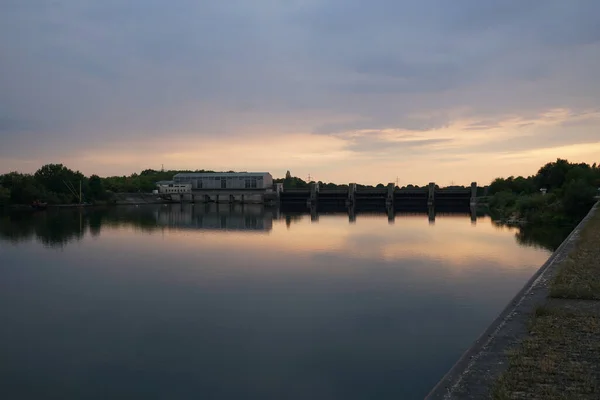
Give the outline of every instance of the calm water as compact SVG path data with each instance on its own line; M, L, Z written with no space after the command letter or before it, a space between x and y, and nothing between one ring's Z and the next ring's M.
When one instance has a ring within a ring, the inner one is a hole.
M0 215L0 397L4 399L79 398L94 399L422 399L547 258L550 252L516 230L496 226L485 216L472 221L469 215L437 215L434 221L426 215L398 215L390 222L386 214L287 215L259 207L215 208L186 206L123 207L106 210L72 210Z

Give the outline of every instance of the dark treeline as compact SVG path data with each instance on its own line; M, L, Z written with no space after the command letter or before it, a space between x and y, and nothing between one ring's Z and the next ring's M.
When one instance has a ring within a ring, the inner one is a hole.
M534 175L527 177L520 177L497 178L489 185L489 206L491 215L499 219L510 219L538 223L575 223L585 216L594 203L600 187L600 168L595 162L592 166L584 163L572 163L558 158L555 162L547 163Z
M527 220L533 222L558 220L576 220L586 213L589 209L600 186L600 167L596 165L570 163L566 160L559 159L542 167L537 174L527 177L496 178L489 186L489 206L491 213L501 219L514 218ZM50 204L70 204L82 202L95 203L111 203L114 193L148 193L155 189L156 182L163 180L171 180L175 174L185 172L215 172L207 170L155 170L149 169L126 176L100 177L96 175L86 176L79 171L74 171L61 164L49 164L42 167L33 174L26 174L11 172L0 176L0 205L21 204L29 204L35 201L46 202ZM273 180L284 184L285 189L307 188L311 182L290 175L289 170L285 177ZM318 181L322 188L347 188L349 185L340 185ZM383 188L387 184L381 183L375 186L356 185L360 188L375 187ZM428 185L420 186L410 184L401 188L426 188ZM547 189L546 195L541 193L541 189ZM78 197L81 184L82 198Z
M37 201L53 204L104 203L110 203L113 199L113 193L149 193L156 188L156 182L170 180L178 173L195 172L216 172L209 170L157 170L149 169L126 176L100 177L96 175L86 176L79 171L74 171L61 164L49 164L43 166L33 174L26 174L15 172L0 175L0 205L25 205ZM293 176L288 172L285 178L274 179L274 183L283 183L285 189L308 188L311 182ZM347 184L341 185L319 181L321 188L348 188ZM381 183L375 186L358 184L357 188L384 188L386 184ZM409 184L401 188L424 188L428 187ZM82 195L80 199L80 184Z
M308 188L311 183L316 182L301 179L301 178L292 176L288 170L285 178L280 178L274 179L274 183L283 183L284 189L299 189ZM329 182L317 181L317 182L321 188L330 189L341 189L348 188L349 184L337 184ZM379 183L376 185L367 185L357 184L357 188L383 188L387 187L387 183ZM424 189L428 188L428 184L422 186L410 184L401 187L397 186L395 188L404 189ZM450 186L450 188L462 188L466 189L471 186ZM440 188L437 184L435 188Z
M51 204L73 204L82 202L93 203L111 202L113 193L151 192L156 187L156 182L163 180L170 180L176 174L182 172L214 172L203 170L181 170L159 171L149 169L127 176L115 176L102 178L96 175L85 176L79 171L74 171L61 164L49 164L42 167L33 174L24 174L16 172L11 172L0 176L0 205L21 204L29 204L35 201L45 202ZM82 199L79 198L81 184Z

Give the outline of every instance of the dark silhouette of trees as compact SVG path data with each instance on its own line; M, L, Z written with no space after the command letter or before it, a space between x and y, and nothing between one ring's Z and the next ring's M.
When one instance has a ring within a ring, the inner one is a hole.
M562 159L558 159L554 162L548 163L539 169L537 174L526 178L520 177L497 178L490 184L489 191L491 197L489 203L492 213L497 213L500 218L514 217L527 220L531 222L565 222L569 223L580 220L586 214L595 201L594 197L598 194L598 188L600 188L600 170L596 163L590 165L583 163L572 163Z

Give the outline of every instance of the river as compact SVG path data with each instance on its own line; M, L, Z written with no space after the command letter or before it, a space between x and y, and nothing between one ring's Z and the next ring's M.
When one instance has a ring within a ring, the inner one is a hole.
M514 228L500 227L484 215L473 219L467 214L396 214L393 219L384 213L331 214L287 213L256 206L160 205L7 213L0 216L0 399L80 398L97 399L422 399L545 261L551 252Z

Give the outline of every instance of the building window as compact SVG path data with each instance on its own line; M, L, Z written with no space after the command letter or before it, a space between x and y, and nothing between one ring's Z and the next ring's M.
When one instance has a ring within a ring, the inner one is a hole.
M227 186L227 181L223 178L221 181L221 189L225 189Z

